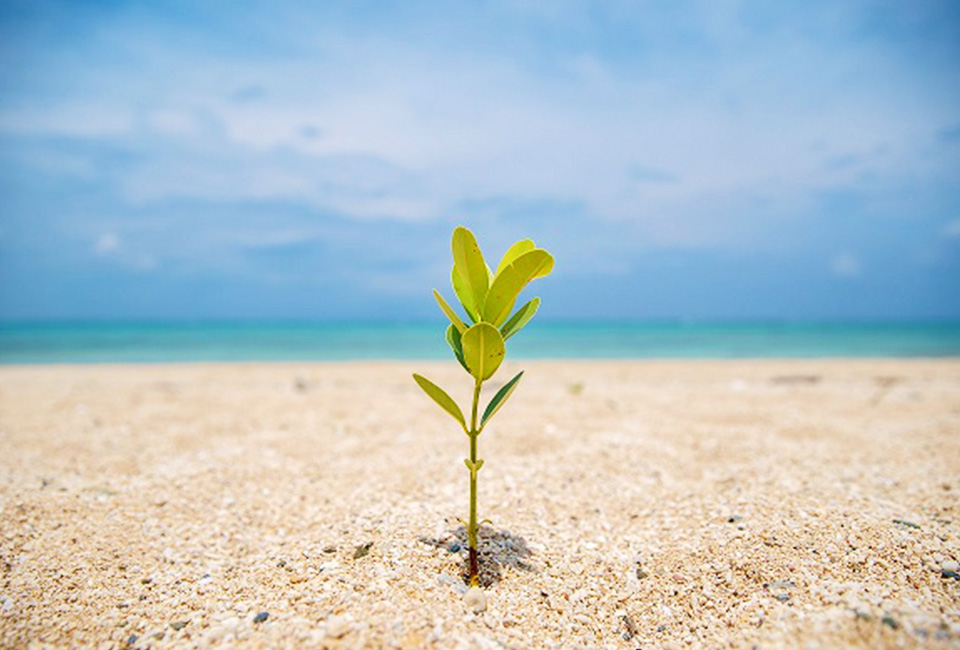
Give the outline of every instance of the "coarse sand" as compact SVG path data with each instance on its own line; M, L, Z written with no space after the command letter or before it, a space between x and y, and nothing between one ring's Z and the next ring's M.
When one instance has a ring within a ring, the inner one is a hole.
M454 362L399 362L101 366L8 366L0 368L0 647L5 648L781 648L960 647L960 360L892 360L508 362L494 380L504 381L521 368L527 371L517 391L481 436L479 482L484 592L465 597L463 527L468 505L467 438L453 420L423 395L409 375L421 371L466 404L471 381Z

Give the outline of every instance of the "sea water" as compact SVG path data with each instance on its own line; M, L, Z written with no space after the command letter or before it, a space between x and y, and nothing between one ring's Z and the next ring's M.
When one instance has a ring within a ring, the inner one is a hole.
M415 359L449 358L450 353L444 339L445 324L438 321L423 323L310 323L302 322L32 323L0 324L0 364L50 363L86 363ZM713 358L922 357L960 356L960 323L928 322L893 323L743 323L559 322L540 321L525 329L507 342L511 358L643 359L648 358Z

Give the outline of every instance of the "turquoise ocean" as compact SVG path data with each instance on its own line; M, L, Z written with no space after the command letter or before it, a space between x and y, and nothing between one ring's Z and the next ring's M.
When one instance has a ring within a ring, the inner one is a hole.
M0 323L0 364L102 363L410 359L438 359L451 358L443 337L444 323L171 322L161 323ZM511 358L647 359L652 358L710 358L948 357L960 355L960 322L858 323L817 323L559 322L537 321L509 341L508 347Z

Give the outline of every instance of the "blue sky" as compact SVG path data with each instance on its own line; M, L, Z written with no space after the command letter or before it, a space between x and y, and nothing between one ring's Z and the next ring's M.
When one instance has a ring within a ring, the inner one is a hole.
M557 254L556 273L537 287L547 317L743 319L960 318L960 9L956 2L734 2L269 2L54 2L9 0L0 5L0 318L228 318L439 319L429 289L448 286L450 231L460 222L473 228L491 258L516 239L530 236Z

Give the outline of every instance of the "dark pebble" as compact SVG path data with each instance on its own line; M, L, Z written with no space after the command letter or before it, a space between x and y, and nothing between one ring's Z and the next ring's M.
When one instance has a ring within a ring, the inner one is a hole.
M328 546L326 546L323 550L323 552L328 554L332 554L337 552L337 547L332 545Z
M783 602L785 603L790 601L791 597L789 594L783 593L779 593L774 596L778 601Z
M170 624L170 627L176 631L182 630L183 628L187 626L187 621L175 621Z
M354 553L354 559L358 559L368 555L370 550L373 545L373 542L367 542L367 543L357 546Z
M126 643L129 647L135 644L138 639L138 635L132 634L127 638Z
M881 621L883 625L886 625L892 629L896 630L900 628L900 624L897 620L890 616L884 616Z
M738 522L742 520L742 517L738 515L733 515L728 518L728 523L734 523Z
M945 570L941 572L941 577L944 579L948 579L952 578L953 579L960 580L960 573L953 571L949 571Z
M909 528L916 529L921 529L920 525L910 521L899 519L893 519L893 523L902 526Z
M462 546L458 543L454 542L454 543L450 544L447 549L449 553L456 553L460 551Z
M269 618L269 612L260 612L254 617L253 622L256 624L264 622Z

